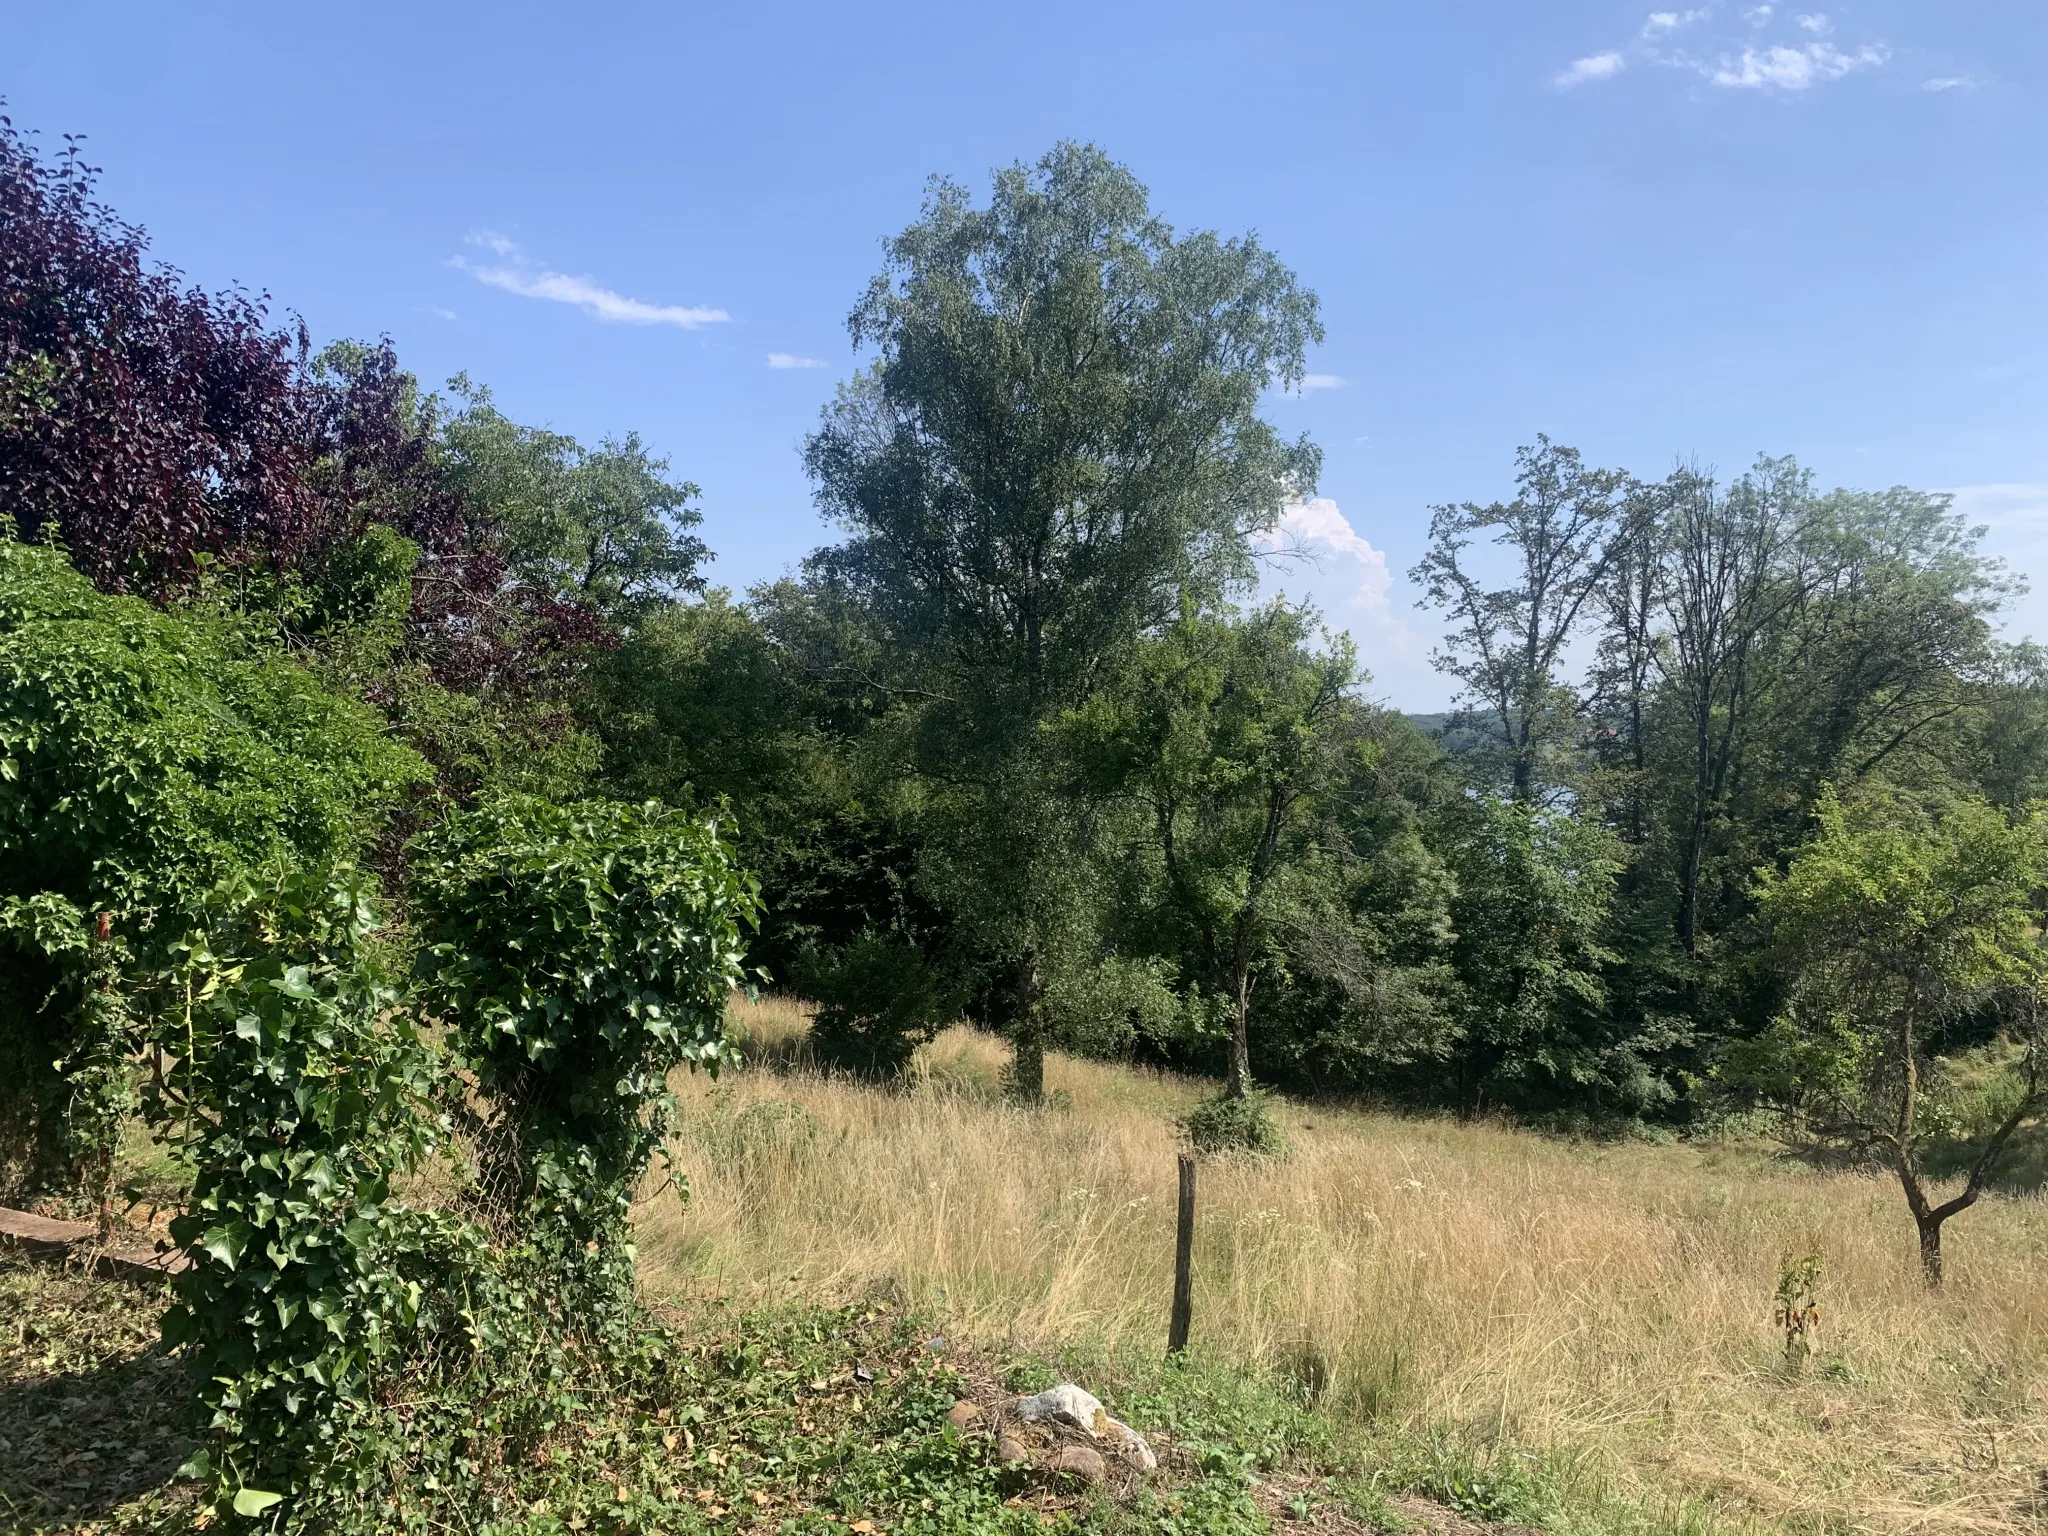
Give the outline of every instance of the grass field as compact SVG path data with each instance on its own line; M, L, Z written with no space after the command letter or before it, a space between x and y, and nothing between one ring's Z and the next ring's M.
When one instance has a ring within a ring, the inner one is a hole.
M1370 1434L1542 1451L1585 1483L1654 1510L1685 1494L1710 1499L1722 1526L1809 1531L2015 1532L2048 1529L2048 1211L2037 1198L1994 1198L1952 1223L1946 1292L1924 1291L1899 1190L1881 1179L1814 1171L1748 1145L1574 1145L1501 1127L1292 1105L1283 1114L1293 1153L1283 1161L1206 1163L1202 1171L1195 1324L1198 1349L1297 1380L1337 1422ZM1163 1346L1171 1270L1176 1117L1206 1089L1202 1083L1054 1057L1047 1074L1060 1106L1028 1112L1000 1100L1001 1044L962 1028L922 1051L907 1089L889 1092L822 1078L804 1064L802 1011L771 999L737 1010L760 1065L719 1081L681 1080L689 1116L677 1150L695 1185L690 1206L652 1199L639 1216L643 1287L652 1300L725 1293L749 1299L830 1301L888 1288L987 1342L1079 1341L1111 1353L1150 1354ZM1819 1254L1823 1320L1813 1358L1789 1368L1771 1312L1782 1261Z

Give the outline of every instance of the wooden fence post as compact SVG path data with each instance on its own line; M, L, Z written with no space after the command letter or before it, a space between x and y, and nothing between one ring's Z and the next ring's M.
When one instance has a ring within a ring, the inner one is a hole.
M1169 1355L1177 1355L1184 1351L1189 1340L1192 1305L1192 1255L1194 1228L1196 1177L1196 1159L1190 1152L1179 1155L1179 1190L1174 1289L1169 1334Z

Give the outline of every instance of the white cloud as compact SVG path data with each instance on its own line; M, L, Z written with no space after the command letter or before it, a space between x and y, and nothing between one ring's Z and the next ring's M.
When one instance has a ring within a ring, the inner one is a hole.
M1299 389L1303 393L1341 388L1348 382L1340 376L1326 373L1307 373L1300 379Z
M450 263L490 286L525 297L572 304L602 322L641 325L673 325L686 330L731 319L727 312L719 308L654 304L622 295L589 279L533 267L515 243L493 231L481 231L468 236L468 243L483 247L511 264L476 266L457 255Z
M1595 81L1611 78L1625 66L1625 59L1621 53L1611 50L1579 59L1555 76L1552 83L1562 88L1569 88Z
M1706 10L1694 9L1681 12L1666 11L1652 13L1647 17L1641 32L1642 38L1654 38L1675 31L1705 17Z
M437 305L424 306L424 312L446 321L454 321L459 317L453 310Z
M1731 19L1714 26L1715 6L1648 12L1636 37L1616 47L1580 58L1552 77L1552 85L1566 89L1615 76L1630 65L1645 63L1697 75L1721 88L1799 91L1889 62L1890 51L1882 42L1844 49L1831 40L1836 26L1827 13L1815 12L1780 18L1775 4L1761 3L1740 11L1741 18L1764 35L1737 28ZM1689 48L1679 46L1679 33L1697 25L1712 38ZM1927 82L1926 89L1949 89L1975 82L1959 79Z
M1939 77L1926 80L1920 85L1922 90L1933 92L1943 92L1957 89L1974 90L1978 83L1973 77Z
M799 369L821 369L829 366L822 360L807 356L780 352L770 352L767 356L767 366L772 369L780 370Z
M1384 553L1356 532L1332 498L1316 497L1289 501L1277 531L1303 546L1320 544L1338 555L1358 563L1361 577L1352 602L1379 620L1392 624L1400 624L1386 598L1392 579Z
M1821 42L1798 47L1775 45L1761 49L1746 47L1736 60L1724 56L1717 66L1700 68L1713 85L1729 88L1775 88L1791 91L1804 90L1815 84L1838 79L1855 70L1884 64L1889 54L1880 47L1867 46L1849 54Z

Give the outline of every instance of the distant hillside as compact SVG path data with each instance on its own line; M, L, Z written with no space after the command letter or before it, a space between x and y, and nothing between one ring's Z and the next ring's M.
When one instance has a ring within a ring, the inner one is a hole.
M1468 752L1486 743L1486 733L1468 726L1453 728L1452 723L1456 717L1452 711L1430 713L1406 713L1403 717L1425 735L1441 741L1446 750L1456 753Z

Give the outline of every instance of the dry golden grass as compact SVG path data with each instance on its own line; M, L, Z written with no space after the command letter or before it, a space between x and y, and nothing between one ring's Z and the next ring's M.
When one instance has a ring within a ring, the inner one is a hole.
M1992 1199L1950 1225L1950 1286L1937 1297L1922 1289L1901 1196L1889 1181L1802 1169L1752 1147L1577 1146L1499 1127L1291 1105L1283 1116L1294 1150L1284 1161L1208 1163L1202 1173L1195 1322L1197 1345L1232 1360L1318 1379L1333 1416L1578 1451L1624 1487L1708 1494L1763 1522L1816 1531L2008 1532L2043 1529L2048 1502L2048 1213L2038 1199ZM1205 1086L1144 1072L1053 1057L1047 1079L1069 1105L1029 1112L999 1102L1001 1044L960 1028L921 1053L908 1091L886 1092L819 1078L801 1065L801 1011L773 1000L740 1009L738 1023L785 1065L681 1083L689 1118L678 1149L696 1188L690 1207L652 1201L640 1221L643 1281L650 1294L830 1298L888 1284L983 1339L1096 1340L1111 1348L1161 1348L1170 1286L1177 1115ZM1824 1322L1815 1359L1790 1372L1769 1317L1782 1256L1822 1254Z

